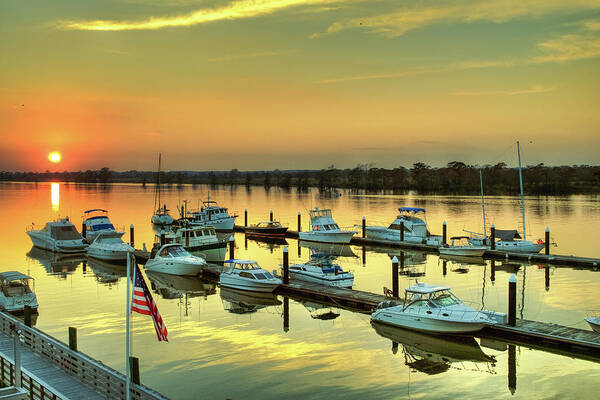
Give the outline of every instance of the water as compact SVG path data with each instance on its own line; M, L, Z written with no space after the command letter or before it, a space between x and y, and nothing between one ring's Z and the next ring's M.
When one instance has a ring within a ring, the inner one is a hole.
M432 341L417 335L392 332L399 345L395 347L386 333L378 334L370 324L368 316L337 309L316 309L314 304L303 304L290 300L289 331L283 331L283 298L267 300L267 306L257 306L252 299L235 297L206 282L173 279L154 283L158 292L154 296L169 332L169 343L158 343L149 317L133 314L132 355L139 357L142 382L172 398L244 398L267 399L296 398L502 398L582 398L596 396L600 374L599 364L521 347L515 348L516 386L508 375L509 351L501 346L482 347L483 356L467 344ZM123 230L135 224L137 247L152 245L154 233L149 221L154 205L153 188L136 185L115 185L104 187L94 185L1 183L0 205L5 222L0 241L5 259L0 270L19 270L34 277L40 309L36 327L66 342L68 325L77 327L79 349L118 370L124 371L125 284L121 270L87 262L84 269L83 259L62 260L32 248L24 229L33 222L40 224L67 214L79 229L84 209L109 208L112 222ZM448 261L445 271L437 256L405 251L406 270L426 282L451 286L458 297L489 309L506 310L508 276L516 271L518 282L518 312L525 318L588 329L582 319L590 310L600 310L600 273L561 267L497 263L493 282L489 265L469 265ZM481 211L479 197L425 196L354 196L347 192L337 199L320 198L316 192L304 194L259 188L211 188L211 197L240 214L239 223L243 223L243 210L248 209L250 223L267 219L272 208L276 218L296 229L297 212L302 211L302 225L307 228L307 210L313 206L330 207L339 226L359 225L363 214L369 224L390 224L399 205L426 207L431 233L440 233L443 220L447 222L449 235L461 235L463 229L482 230ZM554 253L600 257L594 234L600 226L600 202L596 196L527 198L527 230L533 240L543 236L546 225L557 244ZM400 250L368 249L364 265L361 247L351 246L340 253L339 264L355 273L355 288L381 293L383 286L391 286L391 257ZM282 246L244 240L243 234L235 234L237 258L253 258L269 271L278 267L282 259ZM521 218L518 197L495 197L486 199L488 221L503 229L517 228ZM207 187L168 188L162 197L172 210L179 200L190 199L193 207L199 198L206 198ZM308 259L309 250L288 239L291 262ZM316 319L317 315L331 311L340 315L332 320ZM414 282L404 274L400 278L401 289Z

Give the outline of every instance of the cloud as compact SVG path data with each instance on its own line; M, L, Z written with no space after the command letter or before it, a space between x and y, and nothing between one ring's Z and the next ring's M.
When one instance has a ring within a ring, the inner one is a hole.
M485 20L500 23L510 20L523 17L533 18L548 14L600 8L600 0L573 0L569 1L557 0L508 0L470 1L450 2L442 6L406 7L375 15L335 22L328 27L325 33L318 33L310 36L314 38L352 28L366 28L376 33L391 37L399 36L413 30L437 23L461 22L465 23Z
M544 93L552 91L556 89L555 87L533 86L528 89L512 90L508 91L508 90L481 91L466 91L454 92L453 95L458 96L510 96L530 94L535 94Z
M539 63L552 62L562 62L574 60L593 58L600 56L600 21L594 20L585 21L580 24L581 28L577 33L566 34L559 37L542 42L537 46L546 54L535 57L534 61Z
M87 30L110 31L135 30L153 30L171 27L183 27L224 20L235 20L271 14L292 7L318 5L328 4L340 2L342 0L236 0L225 6L217 8L203 8L186 14L162 17L151 17L140 20L103 20L81 21L62 21L58 22L58 28L64 30Z
M221 57L217 57L208 59L209 62L222 62L240 59L256 58L261 57L266 57L277 56L283 53L271 51L267 51L263 52L251 53L245 54L229 55Z

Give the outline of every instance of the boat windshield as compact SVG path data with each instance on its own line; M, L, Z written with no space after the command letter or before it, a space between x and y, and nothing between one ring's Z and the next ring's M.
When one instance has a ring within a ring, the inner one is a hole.
M59 240L72 240L81 239L81 237L73 225L68 226L51 226L51 234L54 239Z
M460 303L460 300L449 291L444 289L443 291L435 292L431 295L431 299L433 303L441 307L445 307L454 305Z
M191 255L190 253L185 250L182 246L169 246L164 249L161 253L161 257L186 257Z

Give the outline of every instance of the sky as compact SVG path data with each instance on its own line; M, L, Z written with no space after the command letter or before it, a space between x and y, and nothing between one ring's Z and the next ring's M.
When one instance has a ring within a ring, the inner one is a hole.
M106 167L116 170L156 170L157 154L161 151L166 170L227 170L350 168L362 163L388 168L424 162L437 167L456 160L477 164L516 163L515 141L521 140L524 164L599 164L600 129L600 0L489 0L417 1L339 0L32 0L0 2L0 170L21 171L85 170ZM52 150L63 154L60 164L51 164L47 157Z

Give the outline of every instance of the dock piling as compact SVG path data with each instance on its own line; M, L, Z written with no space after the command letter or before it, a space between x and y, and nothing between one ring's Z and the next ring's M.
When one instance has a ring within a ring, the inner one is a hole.
M73 327L69 327L68 329L69 335L69 348L74 351L77 351L77 328Z
M85 275L87 271L86 272L87 268L87 261L83 261L82 264L82 273Z
M443 221L442 232L442 244L445 245L447 244L447 226L446 221Z
M396 298L398 297L398 259L395 255L392 260L392 289L393 297Z
M495 250L495 243L496 231L495 226L493 223L490 229L491 234L490 235L490 248L491 250Z
M404 221L401 221L400 224L400 241L403 242L404 242Z
M271 223L273 220L273 210L270 210L270 218L269 216Z
M442 265L443 269L442 273L443 271L443 273L444 278L447 274L447 261L445 260L443 260Z
M298 233L301 232L301 212L298 212L297 217L297 225L298 225L297 227Z
M545 232L545 255L550 255L550 231L548 227L546 227Z
M495 281L495 260L492 259L491 261L491 265L490 280L492 283L493 285Z
M362 218L362 238L365 238L366 236L366 219L364 215Z
M362 263L364 267L366 264L366 248L364 245L362 248Z
M166 238L165 233L161 233L160 236L160 245L163 246L165 244L166 240Z
M550 287L550 273L549 275L550 268L547 266L544 267L545 271L545 290L548 291L549 291Z
M287 333L289 330L289 297L284 297L283 302L283 331Z
M289 257L288 248L289 247L285 246L283 252L283 283L288 285L289 281Z
M129 359L130 366L131 380L134 384L140 385L139 361L140 360L136 357L130 356Z
M508 387L511 394L514 394L516 390L516 346L512 344L508 344Z
M134 248L135 248L134 231L134 226L132 223L130 226L130 246Z
M247 207L244 211L244 226L247 227L248 225L248 212Z
M508 322L509 326L516 326L516 301L517 287L516 289L517 281L516 277L513 273L509 279L509 288L508 293L509 291L508 308Z
M86 226L85 222L82 222L82 228L81 235L85 240L86 238L86 234L87 234L86 230Z
M24 322L26 326L31 327L32 327L32 310L31 306L27 305L25 305L24 308Z
M13 324L14 334L13 338L14 342L14 351L13 355L14 359L14 386L20 389L21 385L21 366L20 343L20 336L21 330L16 328ZM4 370L3 373L4 376Z
M235 260L235 241L233 240L229 242L229 258L233 260L234 258Z

